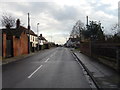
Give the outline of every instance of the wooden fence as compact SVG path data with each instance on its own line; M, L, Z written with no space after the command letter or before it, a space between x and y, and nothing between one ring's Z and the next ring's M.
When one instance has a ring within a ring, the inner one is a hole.
M113 67L116 66L118 67L116 68L120 68L120 43L108 43L94 42L85 42L80 44L80 48L81 52L90 56L97 58L103 58L103 59L108 61L109 62L114 63Z

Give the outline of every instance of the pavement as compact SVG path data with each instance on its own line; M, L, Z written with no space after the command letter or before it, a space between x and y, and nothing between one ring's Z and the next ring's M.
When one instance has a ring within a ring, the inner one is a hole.
M47 51L49 49L43 49L45 50L41 50L37 52L38 51L34 52L29 53L31 54L26 54L13 57L7 58L5 58L1 59L2 65L8 64L16 61L25 59L26 58L34 55L38 53L42 53L43 51ZM51 47L50 49L52 49Z
M72 50L73 52L85 66L87 68L94 78L96 82L99 86L99 87L104 88L116 88L120 89L120 76L116 71L105 65L101 63L97 60L92 58L85 55L79 51L75 50Z
M2 70L2 87L5 88L91 88L90 85L90 84L84 74L83 71L82 67L80 66L73 56L73 55L68 48L60 47L56 48L55 48L44 51L42 53L40 52L29 57L24 58L20 60L7 64L3 65Z

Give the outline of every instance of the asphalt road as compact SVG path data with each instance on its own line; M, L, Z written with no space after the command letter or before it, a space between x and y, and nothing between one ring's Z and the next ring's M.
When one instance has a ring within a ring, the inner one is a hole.
M61 47L57 47L59 48L55 48L43 51L38 53L33 56L25 58L24 60L20 60L3 66L2 71L3 69L2 78L3 80L2 84L3 88L90 88L90 86L86 78L83 73L82 69L75 59L72 55L69 49Z

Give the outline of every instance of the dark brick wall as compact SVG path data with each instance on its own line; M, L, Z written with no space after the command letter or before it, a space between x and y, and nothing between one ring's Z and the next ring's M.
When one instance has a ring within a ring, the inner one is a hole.
M85 54L89 56L91 56L91 49L90 42L83 42L85 43L81 43L80 46L80 51Z

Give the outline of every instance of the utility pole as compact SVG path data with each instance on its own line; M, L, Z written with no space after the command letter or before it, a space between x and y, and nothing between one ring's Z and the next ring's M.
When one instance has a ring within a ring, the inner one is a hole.
M82 27L81 29L79 25L78 29L79 27L80 37L79 35L80 39L80 43L81 43L82 37L82 29L81 31Z
M90 56L92 56L92 40L90 36L89 46ZM87 24L86 22L87 31L88 29L88 23L89 19L88 21L88 16L86 16Z
M117 71L120 72L120 50L118 46L116 49L116 55L117 67Z
M30 23L29 12L28 15L28 53L30 53Z
M30 30L30 21L29 12L28 15L28 30Z
M39 51L39 34L38 27L39 23L37 23L37 30L38 42L37 50Z
M87 22L86 27L87 25L87 31L88 29L88 16L86 16Z
M66 38L66 44L67 42L67 36Z

